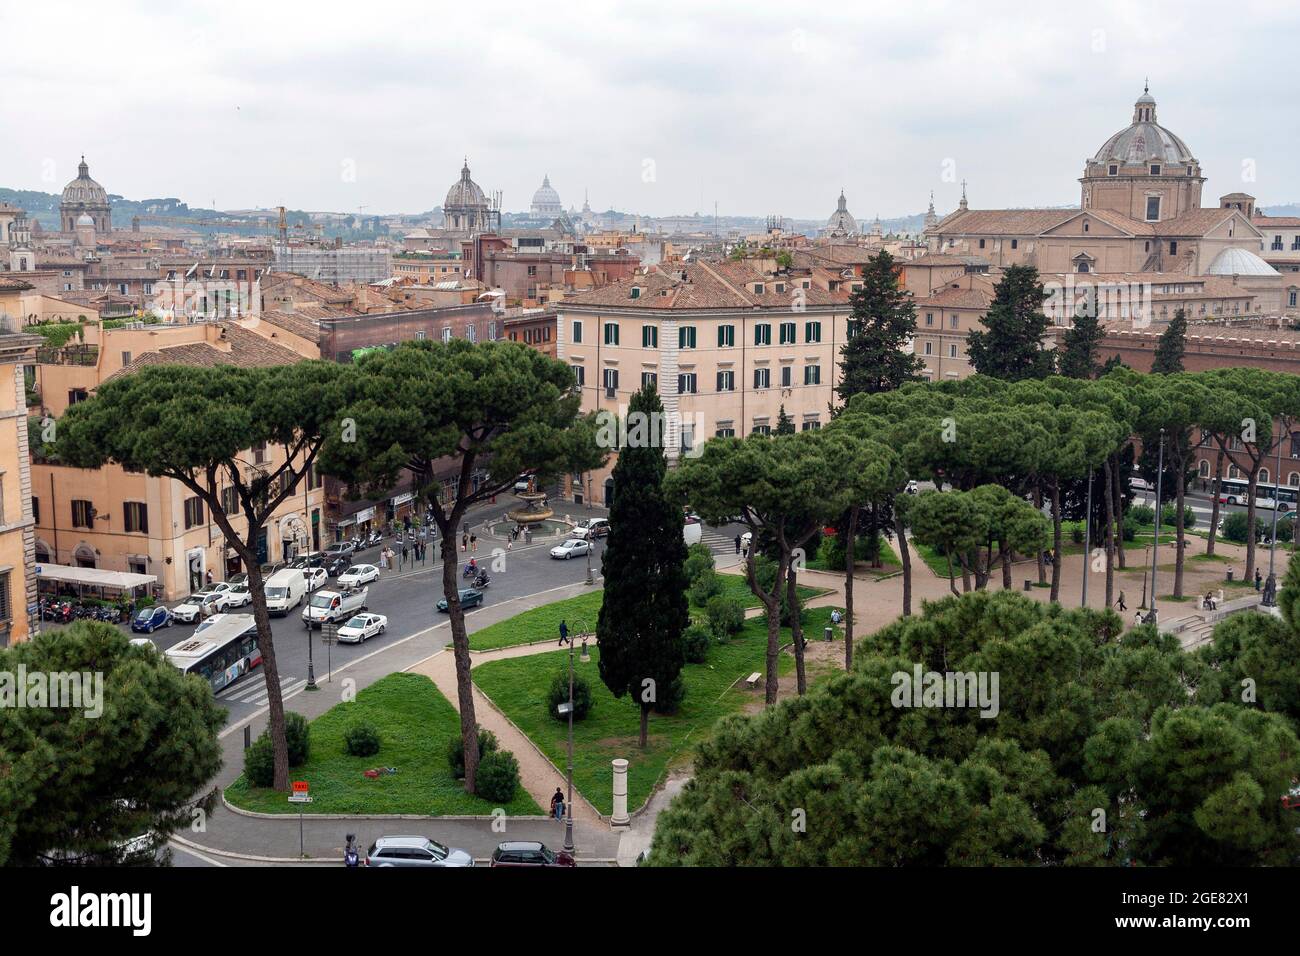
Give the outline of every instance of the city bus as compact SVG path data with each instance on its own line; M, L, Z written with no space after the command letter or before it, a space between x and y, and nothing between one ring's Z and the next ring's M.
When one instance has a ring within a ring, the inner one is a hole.
M219 621L166 650L165 658L185 674L197 674L209 683L214 694L235 682L262 664L255 620L251 614L227 614Z
M1295 510L1297 502L1297 493L1300 489L1290 486L1281 486L1259 483L1256 488L1255 504L1257 509L1272 510L1276 501L1280 511L1284 513ZM1248 483L1244 478L1223 478L1220 489L1219 502L1223 504L1244 506L1249 502Z

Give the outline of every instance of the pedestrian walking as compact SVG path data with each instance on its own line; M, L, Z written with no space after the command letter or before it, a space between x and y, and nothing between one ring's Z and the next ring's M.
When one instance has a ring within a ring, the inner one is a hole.
M741 536L738 534L734 538L735 552L738 556L741 552Z
M462 532L461 544L461 548L462 552L467 551L469 542L469 536L467 532Z
M557 821L562 821L564 817L565 805L564 794L558 786L550 801L551 809L552 814Z
M559 646L569 642L567 623L563 618L559 625L559 633L560 635Z
M381 550L379 557L379 566L381 570L388 570L388 552L386 548Z
M409 549L407 544L404 542L401 548L401 565L404 566L407 561Z
M1257 592L1261 589L1262 575L1259 569L1256 568L1254 578L1254 587Z
M207 569L205 579L208 585L212 585L214 578L213 573L211 569ZM1258 588L1258 571L1257 573L1257 590Z
M511 551L513 546L514 540L513 536L509 536L507 542L507 546L506 551L509 552Z
M477 549L477 538L476 534L470 534L470 551L476 553Z
M1121 612L1127 612L1127 606L1124 591L1120 590L1116 603L1116 607Z

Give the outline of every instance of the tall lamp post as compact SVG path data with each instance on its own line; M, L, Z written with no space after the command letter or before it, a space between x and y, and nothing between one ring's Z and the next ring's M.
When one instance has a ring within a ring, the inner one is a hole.
M311 552L309 492L311 462L307 463L307 474L303 475L304 499L304 535L307 553ZM312 624L309 612L305 617L308 642L308 674L305 690L312 691L318 690L314 672ZM311 565L306 565L304 569L304 581L307 577L307 571Z
M1162 500L1163 454L1165 433L1163 427L1160 431L1160 443L1159 447L1156 494L1155 521L1155 531L1152 550L1151 581L1150 600L1147 623L1157 624L1157 578L1159 537L1162 520Z
M1275 602L1276 591L1275 558L1278 516L1280 508L1280 475L1282 440L1280 435L1277 441L1277 448L1274 478L1273 510L1272 527L1270 535L1269 572L1261 603L1265 606L1273 606ZM1300 508L1296 519L1300 521Z
M1087 608L1088 584L1088 579L1090 571L1090 536L1092 512L1093 469L1090 465L1088 473L1087 500L1085 511L1085 526L1084 533L1085 541L1082 586L1081 607Z
M568 747L567 783L568 789L563 850L571 854L574 850L573 828L573 744L574 696L574 667L573 650L574 640L569 640L568 653L569 690L567 703L561 703L557 709L561 715L567 715L568 729Z

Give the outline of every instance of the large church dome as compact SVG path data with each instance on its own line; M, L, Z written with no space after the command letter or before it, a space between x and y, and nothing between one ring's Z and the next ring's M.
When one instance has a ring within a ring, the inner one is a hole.
M1145 90L1135 103L1133 118L1129 126L1113 135L1102 145L1093 158L1095 164L1118 163L1124 165L1136 165L1153 162L1176 166L1193 165L1196 161L1191 151L1181 138L1156 122L1156 100Z
M62 191L62 203L97 204L108 205L107 190L89 176L88 166L83 157L78 167L79 173L78 177L67 184Z
M846 198L842 190L837 202L837 208L828 219L823 232L829 235L838 237L858 234L858 224L847 208Z
M549 176L544 176L543 184L534 193L531 204L531 211L534 216L558 216L563 210L562 203L557 191L552 187L549 181Z
M467 160L461 171L461 177L449 190L444 205L444 209L463 209L473 207L487 207L487 201L483 191L471 178Z

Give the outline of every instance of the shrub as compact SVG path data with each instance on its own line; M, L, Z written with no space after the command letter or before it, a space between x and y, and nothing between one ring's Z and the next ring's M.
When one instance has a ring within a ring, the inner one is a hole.
M1172 527L1175 525L1176 513L1176 504L1171 502L1166 504L1162 507L1161 516L1162 526ZM1184 506L1184 530L1190 529L1195 526L1195 516L1191 506Z
M687 556L684 566L688 582L693 584L697 577L705 570L711 570L715 567L713 557L709 548L702 543L698 542L689 546L687 550Z
M1071 530L1071 539L1074 544L1081 544L1084 540L1084 529L1081 524L1074 526Z
M561 715L558 710L559 706L569 701L569 676L567 667L555 674L550 686L547 697L548 712L555 719L567 722L567 715ZM593 699L589 681L575 670L573 681L574 721L582 720L590 711Z
M500 804L505 804L513 799L519 786L519 769L517 761L511 752L495 750L481 758L476 777L476 792L479 797Z
M1131 514L1124 517L1122 527L1122 541L1134 541L1138 528L1138 524L1133 518Z
M696 607L705 607L710 599L722 593L724 586L720 575L710 567L702 570L693 580L688 589L689 602Z
M380 751L381 739L378 731L374 724L367 721L359 721L348 728L345 734L345 747L348 754L360 757L372 756Z
M269 735L265 732L259 736L245 753L245 764L244 773L250 785L257 787L272 787L274 780L274 756L273 747Z
M288 757L288 762L290 767L300 766L308 761L310 751L310 735L308 722L303 715L289 711L285 716Z
M1244 512L1235 512L1228 515L1223 521L1223 536L1226 540L1236 543L1242 544L1246 543L1249 529L1248 515ZM1257 541L1263 536L1265 529L1263 518L1256 517L1255 524L1255 540Z
M691 663L697 664L704 663L707 659L711 641L711 633L705 626L698 624L693 624L686 629L683 635L683 649L685 660Z
M714 635L719 641L724 641L742 630L744 623L744 609L740 601L728 595L718 595L709 600L705 609L705 616Z
M448 747L448 762L454 778L461 780L464 776L464 750L461 737L458 733L450 739ZM498 750L500 745L495 735L490 730L478 727L478 738L480 757L480 767L485 756Z
M1139 526L1145 527L1154 524L1155 516L1154 508L1147 505L1134 505L1129 512L1129 517Z

